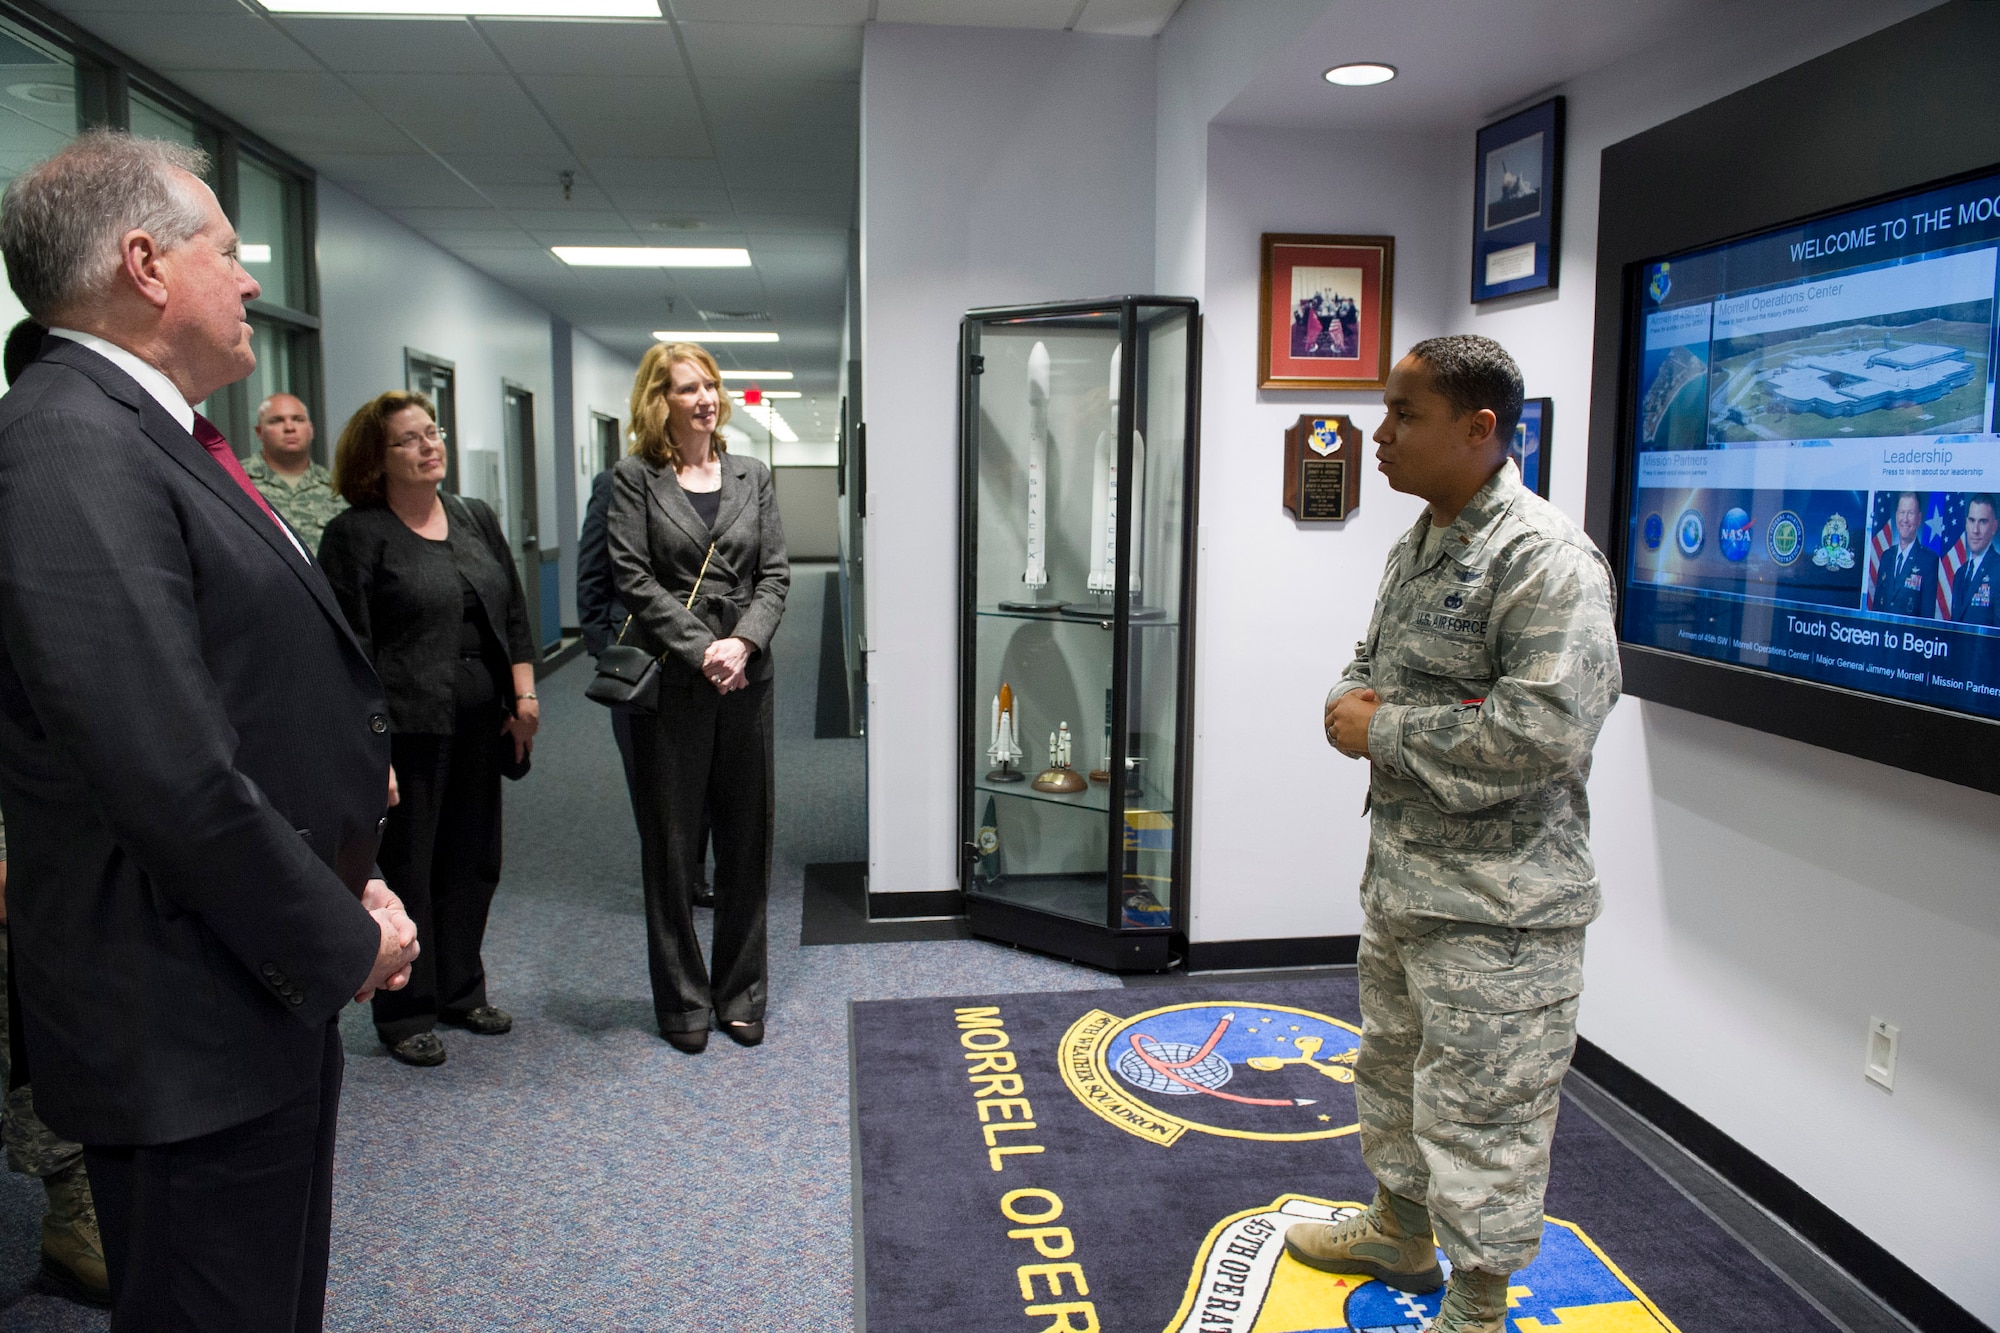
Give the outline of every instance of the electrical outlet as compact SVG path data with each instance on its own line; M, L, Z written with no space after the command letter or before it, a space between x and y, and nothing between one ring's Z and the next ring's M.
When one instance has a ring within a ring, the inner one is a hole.
M1864 1077L1886 1091L1893 1091L1893 1087L1900 1029L1882 1019L1871 1017L1868 1032Z

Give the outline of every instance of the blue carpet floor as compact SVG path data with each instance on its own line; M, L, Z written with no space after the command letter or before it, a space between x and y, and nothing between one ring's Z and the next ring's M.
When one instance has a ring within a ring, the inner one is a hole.
M696 1058L669 1048L652 1029L635 832L605 712L583 698L589 663L572 663L540 685L545 721L531 777L507 790L506 872L494 907L485 954L493 1001L516 1015L514 1033L489 1039L445 1029L449 1063L435 1070L408 1069L385 1056L363 1010L351 1009L343 1024L350 1059L343 1103L327 1328L335 1330L673 1330L677 1333L824 1333L853 1327L846 1010L848 1000L1092 988L1108 980L1088 970L974 941L798 947L802 866L866 857L861 740L813 738L825 567L800 566L777 641L778 835L772 888L770 1037L751 1051L720 1038ZM41 1200L35 1183L0 1173L0 1330L105 1330L104 1315L33 1290Z

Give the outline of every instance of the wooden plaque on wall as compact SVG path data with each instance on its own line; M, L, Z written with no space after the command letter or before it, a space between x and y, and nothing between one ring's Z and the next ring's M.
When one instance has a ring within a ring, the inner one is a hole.
M1285 434L1283 504L1300 522L1344 521L1359 505L1362 434L1346 415L1305 415Z

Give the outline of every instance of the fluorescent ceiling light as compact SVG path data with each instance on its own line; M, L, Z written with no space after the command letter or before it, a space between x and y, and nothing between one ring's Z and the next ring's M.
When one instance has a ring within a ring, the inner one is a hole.
M747 370L723 369L722 373L723 379L739 379L785 381L792 381L795 377L793 372L776 370Z
M1332 67L1324 72L1323 77L1327 82L1338 85L1355 87L1375 85L1388 82L1397 76L1397 69L1389 64L1377 62L1355 62Z
M239 243L239 260L244 264L265 264L272 261L272 248L270 244L260 243Z
M794 390L760 390L761 396L765 399L798 399L803 397L802 392ZM729 392L734 396L740 399L746 391L732 388Z
M779 341L779 333L763 331L655 330L652 336L659 342L730 343L775 343Z
M765 427L775 440L787 443L795 443L799 438L777 409L766 404L740 405L740 410Z
M276 13L369 17L490 17L513 18L661 18L657 0L258 0L265 10Z
M748 267L752 263L747 249L719 247L633 247L557 246L552 248L554 254L566 263L575 266L640 268L645 267L675 268Z

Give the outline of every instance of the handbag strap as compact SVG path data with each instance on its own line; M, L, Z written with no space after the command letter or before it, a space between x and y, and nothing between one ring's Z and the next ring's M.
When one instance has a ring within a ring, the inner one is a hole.
M691 611L693 601L698 594L702 582L714 554L716 543L711 541L694 585L684 605L684 609ZM624 636L632 622L633 616L629 613L614 642L621 645Z

